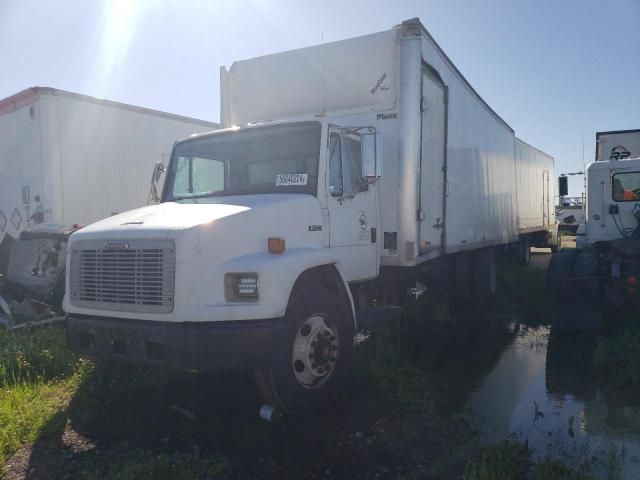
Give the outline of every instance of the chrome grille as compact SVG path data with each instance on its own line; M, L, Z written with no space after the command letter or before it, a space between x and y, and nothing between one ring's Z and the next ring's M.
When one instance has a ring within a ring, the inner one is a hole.
M70 278L70 299L72 304L79 306L112 310L138 312L172 312L174 303L175 267L175 248L172 241L162 240L146 240L142 241L95 242L80 242L72 247Z

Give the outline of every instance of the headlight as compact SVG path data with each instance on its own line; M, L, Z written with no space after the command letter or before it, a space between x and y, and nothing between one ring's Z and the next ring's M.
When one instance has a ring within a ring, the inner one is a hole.
M251 272L249 273L227 273L225 276L225 297L228 302L253 302L257 301L259 296L258 275L259 274Z

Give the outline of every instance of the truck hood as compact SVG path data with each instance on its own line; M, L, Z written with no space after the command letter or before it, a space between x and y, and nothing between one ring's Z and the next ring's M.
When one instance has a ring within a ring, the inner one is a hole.
M156 234L161 237L175 237L182 231L223 222L232 217L242 217L241 222L255 221L258 225L268 217L272 217L274 212L286 213L286 219L306 217L297 217L314 212L313 218L320 215L320 206L317 198L307 195L270 194L272 195L248 195L228 197L218 197L184 200L177 202L168 202L144 207L126 212L101 220L82 229L74 234L75 238L101 238L106 235L111 238Z

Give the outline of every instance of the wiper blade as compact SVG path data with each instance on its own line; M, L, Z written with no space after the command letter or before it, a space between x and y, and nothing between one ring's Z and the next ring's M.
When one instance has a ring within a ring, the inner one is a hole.
M229 195L229 193L224 191L213 191L215 192L211 192L194 195L174 197L169 200L172 201L187 200L194 199L205 198L225 195Z

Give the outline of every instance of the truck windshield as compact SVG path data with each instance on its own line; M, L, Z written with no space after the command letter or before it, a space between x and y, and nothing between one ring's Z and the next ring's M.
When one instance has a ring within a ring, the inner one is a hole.
M321 126L317 121L292 124L259 127L186 140L176 146L170 165L164 193L164 201L174 201L184 199L218 196L275 193L299 193L315 195L317 190L318 162L320 147Z

